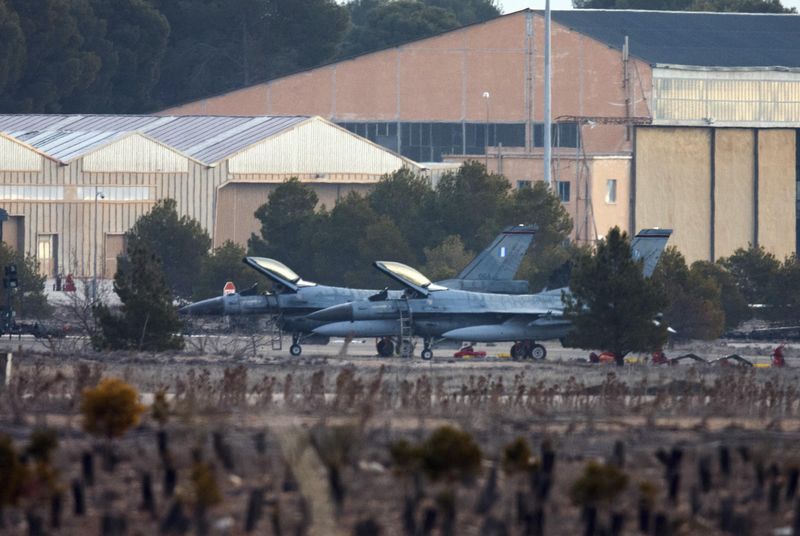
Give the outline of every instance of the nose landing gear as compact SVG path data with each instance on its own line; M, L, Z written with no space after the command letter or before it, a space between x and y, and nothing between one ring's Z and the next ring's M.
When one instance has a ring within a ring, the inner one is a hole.
M296 334L292 336L292 344L289 350L291 355L295 357L300 356L302 352L302 348L300 344L300 336Z

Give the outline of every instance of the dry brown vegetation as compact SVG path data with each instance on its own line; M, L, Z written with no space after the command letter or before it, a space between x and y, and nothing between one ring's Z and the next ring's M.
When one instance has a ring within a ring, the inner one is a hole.
M0 532L11 534L184 534L547 534L757 534L797 524L800 465L800 391L795 370L631 366L620 369L560 364L429 364L308 358L259 366L212 361L177 364L168 356L107 356L106 363L25 357L7 389L0 394ZM109 452L105 443L82 431L81 395L113 375L139 390L142 403L150 407L138 425L114 441L113 463L100 463Z

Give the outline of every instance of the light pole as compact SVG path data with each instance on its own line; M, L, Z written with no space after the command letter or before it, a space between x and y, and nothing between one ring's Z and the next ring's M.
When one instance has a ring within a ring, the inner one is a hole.
M552 98L551 94L552 74L551 39L551 17L550 0L546 0L545 5L545 55L544 94L544 119L545 123L544 128L544 180L548 188L552 187L551 167L552 157L552 114L551 110Z
M489 138L489 108L490 94L487 90L481 95L485 102L486 119L485 120L485 142L484 146L485 154L485 166L488 174L488 162L489 154L488 156Z
M94 241L93 264L93 275L92 298L94 302L97 298L97 259L98 239L97 235L98 227L98 199L105 199L103 192L98 190L98 186L95 186L94 207Z

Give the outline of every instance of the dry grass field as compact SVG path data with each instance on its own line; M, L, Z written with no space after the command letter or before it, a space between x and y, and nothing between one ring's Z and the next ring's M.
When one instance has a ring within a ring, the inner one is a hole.
M218 342L171 355L94 354L61 347L20 349L9 385L0 394L0 433L12 439L0 444L0 534L117 534L434 535L792 534L800 512L800 368L768 368L630 365L620 368L575 362L565 350L553 349L547 362L376 359L366 347L339 356L339 347L307 348L300 359L260 349L254 356L245 341L232 350ZM139 423L118 439L89 435L80 411L82 392L108 377L120 378L138 390L144 410ZM8 444L27 474L23 488L10 493ZM35 454L42 429L54 430L59 442L46 462ZM754 357L769 355L766 348L739 348ZM696 351L727 353L728 348L708 347ZM792 365L797 350L789 350L787 359Z

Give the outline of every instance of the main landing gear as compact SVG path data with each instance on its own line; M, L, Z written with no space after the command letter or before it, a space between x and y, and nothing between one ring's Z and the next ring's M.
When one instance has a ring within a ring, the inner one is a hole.
M291 355L296 357L301 355L302 351L302 348L300 344L300 339L299 335L292 335L292 344L289 350Z
M394 353L394 343L390 337L384 337L379 339L376 345L377 352L380 357L391 357Z
M376 349L379 356L387 358L394 356L396 351L403 357L413 357L414 349L414 345L412 341L405 341L398 343L391 337L383 337L378 339L376 345ZM423 359L432 359L432 354L429 345L426 345L421 355Z
M547 353L546 349L543 345L535 343L535 341L529 340L519 341L514 343L511 348L511 355L512 359L517 360L528 359L541 360L545 359Z

